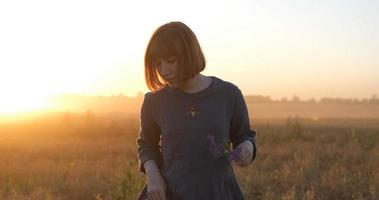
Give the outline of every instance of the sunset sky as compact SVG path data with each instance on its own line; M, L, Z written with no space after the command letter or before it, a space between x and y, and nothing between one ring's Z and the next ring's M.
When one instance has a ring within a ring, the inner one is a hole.
M325 96L369 98L374 94L379 94L379 0L321 0L317 1L305 0L273 0L195 1L88 1L78 0L54 1L50 0L22 1L0 1L0 112L31 108L43 106L45 98L52 94L71 93L80 93L92 95L116 95L121 94L133 96L139 91L147 92L144 80L143 59L145 48L152 33L158 26L171 21L181 21L187 24L197 35L207 60L207 67L203 74L216 76L234 83L240 87L244 94L254 94L269 95L274 98L289 97L296 94L304 99L313 97L318 98Z

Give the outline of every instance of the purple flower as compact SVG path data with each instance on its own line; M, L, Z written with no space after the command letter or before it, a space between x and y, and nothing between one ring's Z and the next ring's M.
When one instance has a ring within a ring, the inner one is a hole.
M237 148L233 150L229 155L229 159L232 160L238 160L240 156L241 150L241 148Z
M212 154L214 158L218 158L222 156L222 146L216 142L215 137L214 135L208 135L207 138L209 142L209 146L208 148L211 153Z
M241 150L240 148L237 148L232 151L231 150L229 143L221 144L219 144L216 142L215 135L208 134L207 137L209 143L209 147L208 148L210 152L213 156L213 158L218 158L224 156L228 158L230 160L236 160L239 158Z

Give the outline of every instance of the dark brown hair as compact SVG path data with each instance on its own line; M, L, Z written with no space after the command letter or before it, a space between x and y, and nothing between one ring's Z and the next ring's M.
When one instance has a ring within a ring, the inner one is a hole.
M159 27L153 34L148 44L145 54L145 79L149 89L154 92L162 88L166 84L159 75L156 64L160 59L167 59L173 56L175 57L178 63L176 78L178 84L182 84L204 70L205 66L205 59L199 43L194 33L188 26L181 22L170 22Z

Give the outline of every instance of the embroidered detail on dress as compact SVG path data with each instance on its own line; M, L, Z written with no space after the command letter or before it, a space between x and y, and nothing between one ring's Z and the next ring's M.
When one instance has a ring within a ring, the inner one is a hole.
M190 109L187 109L186 115L188 115L192 117L195 117L199 115L200 113L198 109L194 106L193 105L188 108Z

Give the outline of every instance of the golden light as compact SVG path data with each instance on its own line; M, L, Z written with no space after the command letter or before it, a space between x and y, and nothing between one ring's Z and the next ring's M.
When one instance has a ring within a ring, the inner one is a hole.
M17 95L14 95L0 98L0 115L6 116L7 115L11 115L21 113L36 111L48 108L49 104L47 100L47 96L43 95L36 94L34 95L28 95L21 94Z

